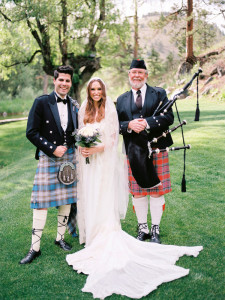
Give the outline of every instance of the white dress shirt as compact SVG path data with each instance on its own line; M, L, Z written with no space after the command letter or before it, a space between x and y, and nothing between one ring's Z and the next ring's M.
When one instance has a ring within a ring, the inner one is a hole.
M144 106L145 98L147 87L147 85L145 84L141 87L140 92L141 90L142 102L142 107ZM132 89L134 100L135 104L136 103L137 95L138 97L137 90Z
M68 123L68 109L67 105L66 105L62 102L57 102L57 105L59 113L61 125L62 129L63 127L64 132L66 131ZM56 94L58 93L55 93L56 97L56 101L57 101L57 97L59 97L63 99L66 99L66 97L63 98L58 95Z
M140 88L142 99L142 107L143 107L145 102L145 98L147 87L147 85L145 84ZM137 95L138 97L137 90L132 89L134 100L135 104L136 103ZM146 129L150 129L150 127L148 123L147 122ZM130 133L133 131L131 129L127 129L127 132Z

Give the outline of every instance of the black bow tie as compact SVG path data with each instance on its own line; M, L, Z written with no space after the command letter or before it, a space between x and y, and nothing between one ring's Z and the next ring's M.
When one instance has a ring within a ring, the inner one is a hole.
M68 101L66 97L66 99L62 99L59 97L57 97L57 102L60 103L58 102L63 102L63 104L67 104Z

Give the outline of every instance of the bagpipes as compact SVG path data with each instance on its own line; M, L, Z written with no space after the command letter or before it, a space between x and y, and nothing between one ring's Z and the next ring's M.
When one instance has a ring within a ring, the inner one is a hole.
M165 137L166 137L167 134L172 132L179 128L180 127L187 124L186 120L183 120L180 124L162 133L163 134L156 138L151 139L153 140L148 142L149 158L151 157L152 153L156 153L157 154L161 152L166 152L179 150L184 149L190 149L191 147L191 145L185 145L181 147L172 147L170 148L168 147L164 149L152 149L152 145L153 143L157 143L160 138Z
M202 69L200 67L196 73L195 73L191 79L178 93L174 95L172 100L168 100L170 101L165 104L165 105L161 107L161 102L154 112L153 116L157 114L159 114L164 115L173 105L180 95L184 93L191 85L195 78L197 77L197 106L196 110L195 121L199 121L200 112L199 108L198 93L198 78L200 73L202 73Z
M155 138L154 138L150 141L148 141L148 153L149 151L148 158L150 159L152 158L152 154L155 153L157 154L161 152L166 152L180 150L184 150L184 165L182 181L181 187L182 185L181 191L186 192L185 166L186 154L186 150L191 148L190 144L186 145L184 139L183 129L182 127L188 123L184 119L181 123L177 107L176 105L176 110L179 122L179 124L171 129L168 130L164 132L159 136ZM202 70L200 67L196 73L195 73L191 79L178 93L174 95L172 100L169 100L165 105L161 107L162 103L160 102L153 114L153 116L159 115L163 115L169 111L175 103L179 96L183 93L189 88L196 77L197 77L197 104L195 116L195 121L199 121L200 112L199 108L198 95L198 77ZM177 147L172 147L170 148L168 147L164 149L152 149L159 139L174 131L179 128L181 128L182 135L183 141L183 146Z

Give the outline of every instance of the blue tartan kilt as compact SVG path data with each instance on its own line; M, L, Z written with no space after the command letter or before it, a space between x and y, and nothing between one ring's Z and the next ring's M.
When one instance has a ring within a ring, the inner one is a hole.
M50 158L41 151L40 150L39 156L39 160L35 176L34 181L31 197L31 208L36 209L42 208L57 207L63 205L75 203L77 202L77 181L76 181L70 185L65 185L60 182L57 177L59 169L61 164L65 162L73 162L76 169L76 161L75 148L69 148L62 158L58 158L54 157Z

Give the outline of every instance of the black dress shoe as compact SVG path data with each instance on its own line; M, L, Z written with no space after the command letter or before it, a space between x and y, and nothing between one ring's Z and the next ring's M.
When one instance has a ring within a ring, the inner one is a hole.
M65 251L69 251L73 248L71 246L62 239L58 241L55 240L55 242L53 242Z
M151 230L150 238L150 242L156 243L160 244L160 242L161 244L159 235L156 231L156 229L159 233L159 226L157 225L152 225Z
M137 228L138 230L138 234L137 239L141 241L145 241L146 239L150 239L150 234L143 231L144 230L148 230L148 226L147 223L139 223Z
M32 249L33 250L30 250L26 256L27 257L25 257L18 263L22 264L26 264L30 263L36 258L41 255L41 251L39 250L38 252Z
M149 233L146 233L142 231L139 231L138 233L137 240L144 241L147 239L151 238L150 237Z

